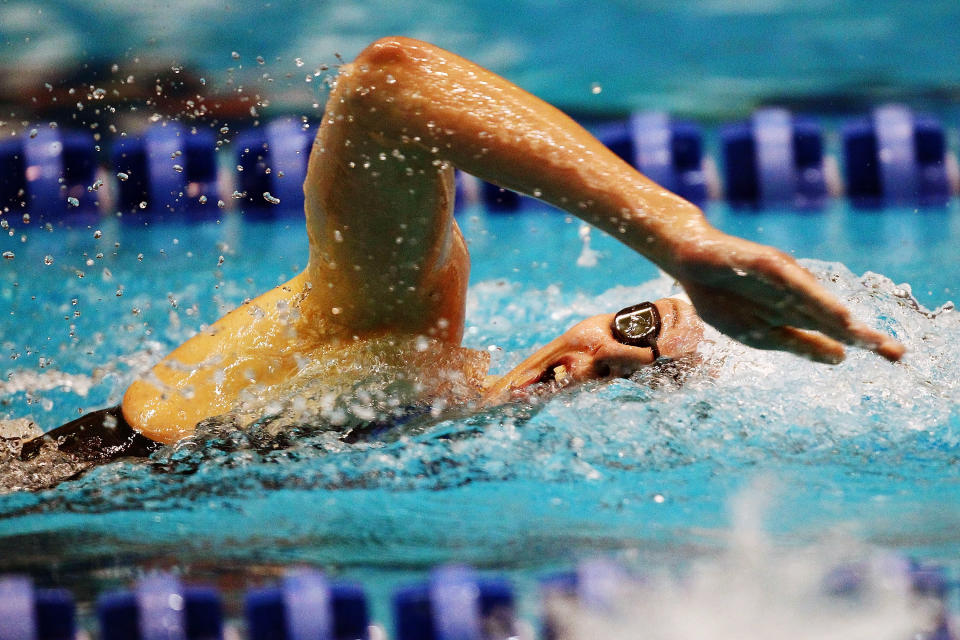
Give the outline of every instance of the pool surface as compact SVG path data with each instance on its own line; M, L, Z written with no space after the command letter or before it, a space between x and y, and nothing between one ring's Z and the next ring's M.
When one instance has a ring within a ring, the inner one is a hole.
M535 615L533 582L541 574L607 551L646 568L673 568L731 552L744 528L766 542L747 546L759 558L773 548L856 548L873 545L956 566L960 551L960 474L956 463L960 433L960 365L950 347L960 339L960 316L948 305L960 280L960 211L955 200L947 210L856 211L839 202L822 213L743 212L712 203L706 215L724 230L781 247L803 262L863 319L896 335L911 351L895 366L857 349L837 368L814 364L783 354L750 350L711 332L698 365L664 376L652 372L559 395L540 407L493 411L348 445L326 431L307 433L278 449L256 433L215 432L144 461L108 464L43 491L0 494L0 573L19 572L74 589L82 604L149 567L174 567L190 580L213 581L229 591L262 581L289 564L310 563L366 583L374 598L374 618L386 619L386 597L393 585L441 562L463 562L507 575L525 587L525 613ZM306 234L297 215L269 222L243 222L233 213L219 223L131 225L129 219L53 227L16 225L0 238L0 250L16 254L0 264L2 365L0 418L31 418L47 430L85 411L117 402L129 381L181 341L240 302L294 275L306 264ZM465 345L490 351L498 373L584 316L679 292L674 283L610 238L561 213L545 209L502 215L471 208L457 214L473 254ZM774 568L789 566L780 556L769 556Z

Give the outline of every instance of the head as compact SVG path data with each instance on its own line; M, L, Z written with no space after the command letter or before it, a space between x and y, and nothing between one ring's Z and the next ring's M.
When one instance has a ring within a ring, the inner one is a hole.
M658 360L674 360L694 352L702 338L703 326L693 307L687 303L675 298L664 298L651 303L633 305L613 314L607 314L588 319L574 329L582 327L593 335L595 342L583 353L592 368L592 377L597 378L627 376L640 368L653 364Z
M547 374L559 365L564 366L563 373L575 381L628 376L639 369L653 364L658 360L674 360L694 352L702 338L703 326L693 307L687 303L675 298L664 298L654 302L631 306L619 312L594 316L577 324L557 339L552 363L544 362Z
M703 325L690 304L674 298L665 298L643 305L638 309L632 306L620 312L594 316L582 321L530 356L513 370L491 384L484 393L484 404L495 404L523 396L538 383L555 382L561 386L614 377L625 377L644 367L652 365L659 359L677 359L694 352L702 337Z

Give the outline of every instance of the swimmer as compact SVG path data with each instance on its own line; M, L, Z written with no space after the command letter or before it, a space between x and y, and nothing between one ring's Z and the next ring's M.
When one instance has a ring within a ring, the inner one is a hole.
M611 234L673 276L682 285L701 318L723 332L755 348L785 350L821 362L836 363L844 359L844 344L866 347L895 362L905 349L890 337L854 320L847 309L790 257L777 250L727 235L712 227L697 207L655 184L628 165L561 112L487 70L428 43L395 36L375 42L339 70L310 157L304 192L310 252L307 268L291 280L232 311L176 349L126 390L120 407L93 413L58 430L62 448L114 455L141 454L191 435L200 421L231 411L245 395L267 394L283 388L317 360L342 358L344 363L362 346L409 372L418 382L403 403L414 404L450 385L448 371L456 371L476 393L466 400L475 408L509 401L539 388L628 374L661 358L678 358L694 350L701 335L700 321L692 306L669 298L584 320L499 379L486 379L487 358L462 346L469 265L468 248L453 216L454 168L547 202ZM114 431L95 440L81 436L85 429L99 434L104 423Z

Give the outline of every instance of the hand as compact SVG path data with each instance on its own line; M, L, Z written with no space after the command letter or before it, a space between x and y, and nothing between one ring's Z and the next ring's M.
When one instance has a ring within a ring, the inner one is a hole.
M889 336L853 319L849 310L821 286L812 275L789 256L779 250L730 236L709 227L681 245L673 255L674 264L667 269L683 286L701 317L720 331L752 347L788 351L819 362L838 363L844 359L844 344L867 348L891 361L899 360L906 348Z

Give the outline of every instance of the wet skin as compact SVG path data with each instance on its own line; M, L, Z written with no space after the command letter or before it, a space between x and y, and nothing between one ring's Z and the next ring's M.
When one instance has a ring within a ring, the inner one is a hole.
M812 359L831 363L843 360L843 343L868 348L893 361L905 351L899 343L857 321L794 260L782 252L721 233L708 224L699 209L640 175L564 114L503 79L458 56L419 41L396 37L377 41L341 69L310 156L304 191L310 258L307 268L292 280L237 309L179 347L125 392L122 414L133 427L151 439L170 443L190 434L199 420L228 411L251 385L271 386L294 376L305 358L325 357L337 344L392 335L434 337L436 349L458 349L463 332L470 255L453 216L454 166L486 180L541 199L611 234L679 280L705 321L753 347L787 350ZM609 369L644 364L642 356L615 358L613 345L588 341L590 325L564 335L571 375L595 377L606 370L589 362L610 350ZM486 392L490 402L522 386L523 366ZM545 351L544 367L564 350Z

